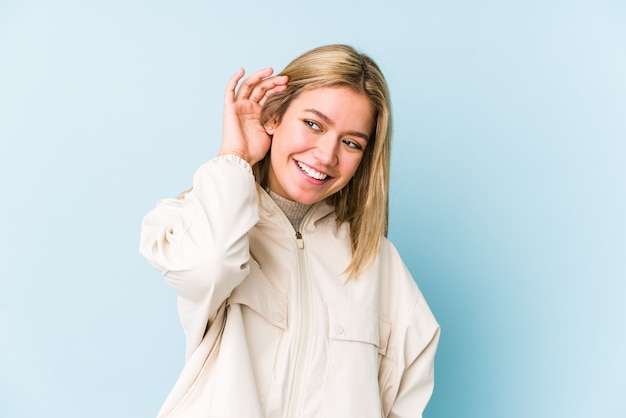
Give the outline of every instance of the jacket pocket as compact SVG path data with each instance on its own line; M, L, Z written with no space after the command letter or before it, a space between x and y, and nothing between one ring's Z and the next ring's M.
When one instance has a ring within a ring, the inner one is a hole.
M257 276L251 275L234 290L228 299L228 313L237 312L237 317L241 319L242 331L245 335L245 344L249 354L254 375L253 381L255 382L259 400L264 410L272 383L276 362L281 356L284 344L284 338L288 323L287 297L262 281Z
M381 417L381 409L379 380L379 367L382 356L386 353L390 331L390 322L380 317L376 311L370 308L357 306L331 305L328 309L328 329L330 342L327 377L323 407L321 416L327 417L356 416L366 418Z
M369 308L356 306L334 306L332 305L328 307L329 328L331 340L361 342L374 345L378 350L379 355L386 355L391 326L391 322L379 316L375 310Z
M264 283L252 274L236 287L228 298L228 305L237 304L245 306L258 315L268 323L280 329L287 329L287 297L270 286Z

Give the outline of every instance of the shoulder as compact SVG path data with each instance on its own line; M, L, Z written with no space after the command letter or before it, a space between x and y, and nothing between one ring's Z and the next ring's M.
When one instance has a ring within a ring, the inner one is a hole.
M381 315L388 316L397 337L401 336L405 338L412 333L412 339L418 338L418 345L424 346L428 344L438 331L439 326L425 298L416 282L403 261L394 245L387 239L382 239L377 262L379 281L379 305Z
M381 297L399 298L404 303L412 304L412 301L422 295L416 282L405 264L393 243L386 238L382 238L376 261L374 265L375 274L379 276Z

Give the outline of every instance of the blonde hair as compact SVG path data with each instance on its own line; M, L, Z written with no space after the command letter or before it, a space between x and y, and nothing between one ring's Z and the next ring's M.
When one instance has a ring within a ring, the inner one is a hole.
M279 75L288 75L289 80L285 91L270 97L264 106L261 117L261 123L279 122L293 100L305 90L328 87L347 87L368 97L375 109L376 124L374 132L367 145L361 162L354 176L343 189L327 199L333 205L338 223L348 222L350 226L350 234L353 257L346 270L350 279L356 278L373 263L377 255L381 241L387 235L388 221L388 196L391 134L392 126L389 95L385 78L376 63L369 57L346 45L327 45L310 50L293 60ZM253 167L256 179L262 187L267 187L270 158L270 153Z

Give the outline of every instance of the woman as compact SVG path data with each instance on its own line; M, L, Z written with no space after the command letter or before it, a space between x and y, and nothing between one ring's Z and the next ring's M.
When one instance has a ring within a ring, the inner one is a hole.
M186 335L187 363L158 416L172 417L420 417L432 393L434 359L440 330L421 294L391 243L386 240L391 119L387 86L379 67L368 57L345 45L330 45L311 50L292 61L280 75L272 77L272 69L256 72L237 86L245 73L241 69L231 78L226 89L222 141L219 155L198 168L191 189L178 198L164 200L144 218L140 251L162 273L179 297L179 312Z

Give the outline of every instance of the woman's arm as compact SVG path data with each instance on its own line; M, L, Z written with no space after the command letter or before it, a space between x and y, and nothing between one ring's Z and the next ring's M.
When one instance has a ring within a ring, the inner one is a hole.
M429 343L422 349L420 349L414 359L407 365L402 374L399 385L397 394L387 418L421 418L424 411L431 397L434 386L434 362L441 329L437 328ZM409 335L405 345L412 346L411 339L415 342L419 341L420 337L413 335ZM414 351L416 347L407 347L407 352Z
M282 76L271 77L272 69L266 69L252 74L237 87L245 72L240 70L230 78L225 91L222 138L219 156L203 165L195 174L192 189L179 198L162 200L143 220L140 251L164 276L179 296L179 311L187 339L187 356L197 347L220 306L230 293L249 273L249 246L247 234L258 220L258 207L255 182L250 167L266 155L272 140L260 122L262 107L268 97L285 89L288 77Z
M164 276L169 284L179 296L179 311L187 339L187 349L188 355L200 341L207 327L221 304L248 273L250 260L247 233L258 222L258 208L255 182L249 164L235 155L225 155L211 160L199 168L194 177L193 188L180 199L163 199L143 220L140 244L140 251Z

